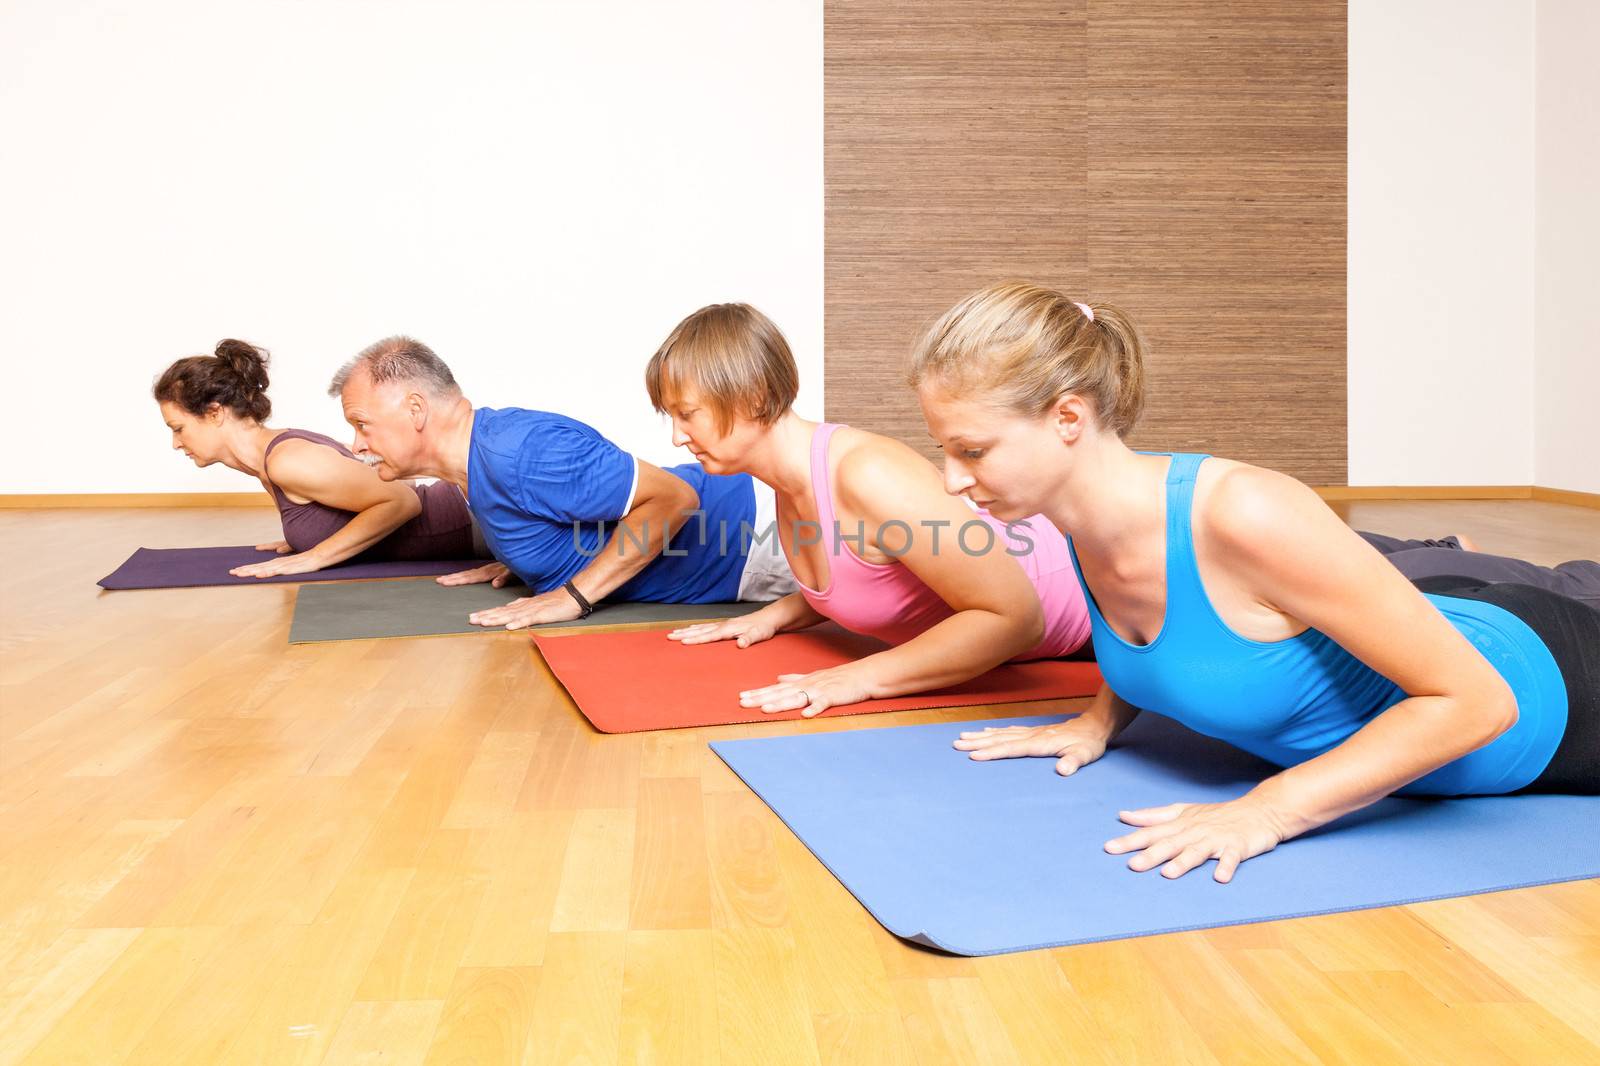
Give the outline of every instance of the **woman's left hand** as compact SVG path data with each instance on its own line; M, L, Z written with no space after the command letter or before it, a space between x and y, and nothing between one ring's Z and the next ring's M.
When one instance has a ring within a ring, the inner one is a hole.
M314 572L323 568L323 564L311 555L310 551L296 554L281 555L269 560L230 569L230 574L237 577L247 577L262 578L280 575Z
M799 709L805 718L813 717L832 707L863 702L873 697L859 663L850 663L806 674L781 674L776 684L740 693L741 707L759 707L764 713L777 713Z
M1213 875L1218 883L1228 883L1241 862L1269 851L1290 836L1280 816L1258 800L1247 796L1226 802L1202 804L1175 803L1166 806L1119 812L1124 823L1142 828L1107 842L1104 849L1111 854L1137 852L1126 865L1139 873L1160 866L1163 877L1177 878L1214 858L1219 861Z

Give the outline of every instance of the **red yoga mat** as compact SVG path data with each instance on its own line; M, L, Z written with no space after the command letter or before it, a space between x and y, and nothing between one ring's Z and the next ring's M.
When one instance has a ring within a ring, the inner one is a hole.
M858 659L885 648L881 642L830 625L783 635L742 650L732 641L689 646L668 639L662 630L533 636L535 645L579 709L600 732L616 733L800 718L799 710L770 714L740 706L738 692L775 683L780 673L807 673ZM1093 695L1102 679L1095 663L1048 660L1004 665L968 682L941 690L827 709L821 717L920 709L997 704Z

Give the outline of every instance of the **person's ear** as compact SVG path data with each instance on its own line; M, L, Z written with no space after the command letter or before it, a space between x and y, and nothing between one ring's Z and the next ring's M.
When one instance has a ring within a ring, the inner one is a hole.
M1051 409L1049 417L1052 429L1063 444L1072 444L1080 438L1087 428L1091 415L1089 406L1079 394L1070 392L1059 395Z
M406 401L406 407L415 430L419 432L424 429L428 421L429 409L427 398L417 391L407 394Z
M204 418L207 423L213 426L220 426L224 418L224 411L220 403L213 402L207 406L205 413Z

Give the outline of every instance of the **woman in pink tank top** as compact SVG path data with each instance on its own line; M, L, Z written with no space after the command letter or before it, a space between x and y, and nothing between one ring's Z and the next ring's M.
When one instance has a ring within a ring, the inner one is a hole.
M849 427L808 421L792 411L799 375L787 343L769 319L747 304L705 307L679 324L651 360L645 378L654 406L673 420L674 443L688 448L712 474L747 472L774 488L777 512L771 529L801 589L750 615L674 630L668 637L690 644L732 639L743 647L827 620L886 642L887 649L843 666L803 675L782 675L771 685L740 694L743 705L773 712L800 709L807 718L835 706L941 688L966 681L1006 661L1086 655L1091 623L1063 536L1041 516L989 514L979 501L949 496L935 467L900 441Z
M152 389L176 448L202 467L218 463L258 478L278 507L285 539L256 547L275 556L231 571L235 576L256 577L313 572L360 557L363 561L397 559L469 559L475 556L470 515L458 490L446 483L385 482L337 441L311 431L274 429L264 425L272 409L267 394L266 352L240 340L223 340L212 355L187 357L170 365Z

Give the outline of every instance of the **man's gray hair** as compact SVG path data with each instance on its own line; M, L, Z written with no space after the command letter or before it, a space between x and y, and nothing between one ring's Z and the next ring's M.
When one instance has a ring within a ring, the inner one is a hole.
M333 378L328 391L330 396L339 396L351 375L360 369L366 369L374 384L399 381L421 385L425 391L434 396L449 396L459 394L460 389L449 367L429 346L411 337L398 335L383 339L367 347L340 368Z

